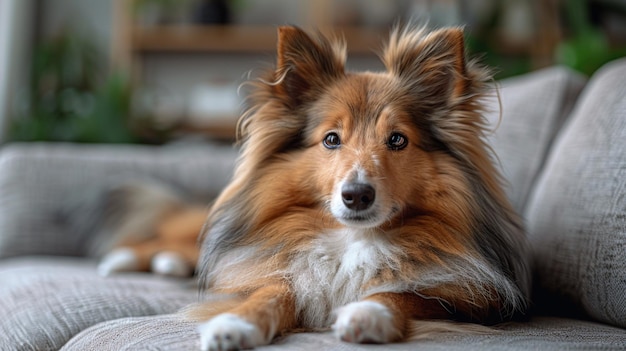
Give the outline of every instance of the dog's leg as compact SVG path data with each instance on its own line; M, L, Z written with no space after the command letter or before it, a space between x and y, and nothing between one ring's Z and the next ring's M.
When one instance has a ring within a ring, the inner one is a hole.
M186 277L192 275L199 256L199 249L197 241L207 215L207 210L203 208L190 208L165 216L156 226L154 236L141 240L129 239L121 241L116 248L103 257L98 267L99 273L104 276L117 272L128 271L151 271L158 274L171 276Z
M159 274L182 277L186 277L192 274L198 258L198 248L195 242L183 241L178 242L165 240L159 238L144 241L139 243L120 246L104 256L98 266L98 271L100 275L107 276L115 272L132 271L151 271Z
M410 319L415 318L443 318L449 314L437 300L426 299L412 293L378 293L370 296L360 301L348 304L337 311L337 318L333 328L335 335L343 341L358 343L387 343L401 340L405 338L408 330Z
M224 313L218 315L199 326L202 350L208 350L213 351L246 349L269 344L278 332L295 327L296 322L294 298L288 286L284 284L272 284L259 289L248 297L242 304Z
M156 231L158 237L162 243L162 249L155 255L151 259L150 263L152 272L165 275L184 277L192 275L199 257L198 238L206 220L207 212L206 208L190 208L162 221Z

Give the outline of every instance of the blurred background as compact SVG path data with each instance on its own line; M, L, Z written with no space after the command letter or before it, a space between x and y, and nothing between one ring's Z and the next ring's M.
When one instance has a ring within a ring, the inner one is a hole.
M588 75L610 60L626 55L626 0L336 0L0 0L0 144L15 141L61 141L91 143L133 143L160 144L183 138L196 138L229 141L233 139L242 99L237 87L257 70L269 67L274 63L277 25L292 24L305 28L344 32L350 54L347 68L377 70L383 69L376 54L392 25L409 19L435 27L450 25L464 25L470 53L495 69L497 80L557 64L564 65Z

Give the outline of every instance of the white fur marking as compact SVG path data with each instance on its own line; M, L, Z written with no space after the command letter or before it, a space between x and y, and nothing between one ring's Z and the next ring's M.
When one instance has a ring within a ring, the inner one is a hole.
M355 166L356 174L356 181L359 183L369 183L369 178L367 174L365 169L362 168L360 164L356 164Z
M340 270L346 274L349 275L358 270L364 268L374 269L377 267L366 267L370 265L378 266L379 260L379 255L378 248L368 241L362 240L358 240L348 244L342 257L340 265Z
M177 253L169 251L165 251L159 253L152 258L151 263L151 271L158 274L177 277L188 277L192 275L193 271L193 267L191 267L185 258L181 255Z
M332 323L331 312L337 308L360 299L369 292L363 290L365 285L376 276L379 269L385 267L398 268L393 265L394 258L403 256L396 247L392 246L383 234L373 230L357 229L344 229L330 232L322 235L312 244L310 249L295 258L291 264L289 276L291 277L296 298L296 307L302 318L303 327L327 327Z
M197 328L200 333L201 350L206 351L238 350L245 349L267 344L269 341L265 340L257 326L249 322L234 314L223 313L202 324Z
M135 252L128 248L118 248L108 253L102 258L97 267L98 274L102 276L108 276L113 273L118 272L138 270L138 261Z
M337 312L337 319L333 327L334 332L337 337L344 341L356 343L372 342L379 343L387 343L396 339L399 335L400 331L396 329L393 323L393 316L387 307L377 302L369 301L359 301L347 305L341 308Z

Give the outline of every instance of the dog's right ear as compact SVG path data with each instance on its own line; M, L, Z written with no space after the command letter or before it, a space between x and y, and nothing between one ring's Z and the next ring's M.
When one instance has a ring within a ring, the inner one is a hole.
M312 38L300 28L289 26L283 26L278 28L277 69L275 73L275 93L291 108L295 108L315 99L326 85L344 74L344 69L346 57L346 47L344 42L339 40L331 41L321 35Z

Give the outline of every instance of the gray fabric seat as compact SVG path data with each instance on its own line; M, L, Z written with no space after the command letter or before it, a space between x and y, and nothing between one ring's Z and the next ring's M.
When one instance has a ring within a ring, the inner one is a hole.
M487 100L489 122L498 128L488 137L508 182L507 193L516 208L524 215L534 249L536 304L528 322L509 323L482 335L441 334L425 339L389 345L357 345L340 342L329 332L284 335L264 350L626 350L626 130L626 58L609 64L589 80L567 69L555 67L500 82L502 117L499 123L499 103L495 93ZM183 145L166 147L51 144L16 144L0 148L0 316L0 350L191 350L200 348L195 323L181 319L178 310L199 301L198 289L193 279L175 279L140 273L127 273L105 278L97 276L91 249L99 234L98 228L90 228L85 217L98 210L89 206L97 192L126 181L154 181L167 183L185 192L207 198L215 196L230 178L236 152L232 147L211 145Z
M192 280L160 277L141 273L130 273L104 278L95 274L95 260L63 257L30 256L5 260L0 266L0 281L9 283L0 291L0 302L5 316L0 326L3 336L0 350L199 350L199 338L195 323L183 319L176 312L188 305L198 301L198 290ZM624 329L595 322L548 316L535 316L529 322L511 323L485 335L440 334L432 338L385 346L357 345L338 342L331 333L308 333L288 335L277 339L275 343L261 349L274 350L367 350L375 349L394 350L527 350L532 349L553 350L591 349L618 350L624 347Z

